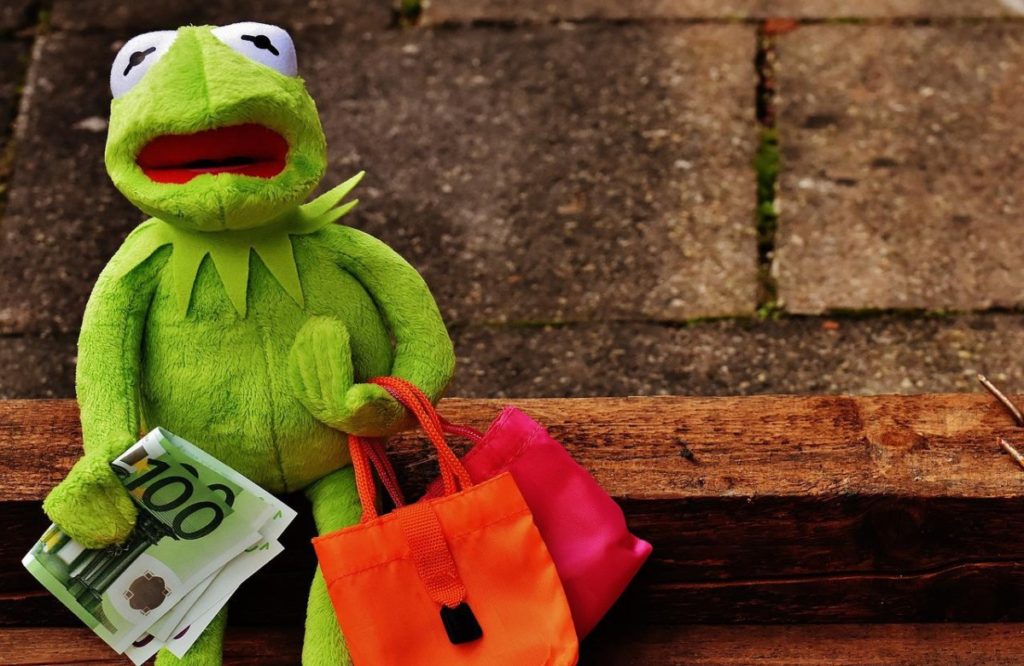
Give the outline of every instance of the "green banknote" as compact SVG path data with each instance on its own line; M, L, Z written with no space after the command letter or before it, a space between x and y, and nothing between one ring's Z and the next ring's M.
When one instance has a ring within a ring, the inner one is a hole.
M194 587L262 538L259 529L277 509L228 476L201 462L209 457L197 448L163 430L157 428L112 462L112 467L140 508L135 530L126 542L103 549L88 550L52 525L22 561L28 571L114 649L121 653L183 598Z
M246 549L214 575L201 583L181 602L170 612L149 628L148 633L162 641L166 641L188 629L191 619L205 614L212 605L222 606L239 586L283 550L277 539L296 516L296 512L282 501L229 466L174 435L169 435L166 446L178 446L203 469L207 469L221 475L254 496L258 497L273 508L259 529L263 540ZM188 634L198 637L201 628L193 628Z

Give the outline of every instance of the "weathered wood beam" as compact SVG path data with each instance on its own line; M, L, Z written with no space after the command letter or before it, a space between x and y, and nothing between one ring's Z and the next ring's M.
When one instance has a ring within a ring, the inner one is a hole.
M648 629L630 633L609 632L584 643L581 663L591 666L723 666L803 666L825 664L832 666L989 666L1024 663L1024 624L932 625L880 625L684 626ZM85 628L0 629L0 663L10 666L121 666L126 662ZM229 627L225 648L225 666L280 666L297 664L301 648L300 629L250 629Z
M649 398L515 401L549 428L622 504L634 529L655 544L655 555L621 605L624 620L639 623L721 622L986 621L1024 620L1024 535L1018 528L1024 508L1024 472L996 444L997 436L1024 442L1024 433L987 394L856 397ZM67 401L0 401L0 510L11 538L0 541L0 625L73 623L16 564L45 523L37 503L77 457L81 445L75 405ZM307 540L313 528L307 519L288 531L288 548L267 573L241 591L234 618L242 624L299 624L313 559ZM410 488L421 487L431 466L423 463L423 443L405 435L391 444ZM441 409L453 419L482 427L499 411L501 401L451 399ZM256 600L271 592L283 600L268 611L253 612ZM304 511L304 499L293 500Z
M615 496L647 499L705 497L892 495L934 497L1007 498L1024 491L1024 476L996 446L996 436L1024 439L1024 433L991 397L981 394L849 397L843 396L663 397L515 400L515 404L546 425ZM63 476L79 454L81 435L74 401L14 400L0 403L0 501L38 500ZM495 416L505 401L447 399L440 408L451 420L483 427ZM402 459L421 459L419 440L406 434L394 443Z

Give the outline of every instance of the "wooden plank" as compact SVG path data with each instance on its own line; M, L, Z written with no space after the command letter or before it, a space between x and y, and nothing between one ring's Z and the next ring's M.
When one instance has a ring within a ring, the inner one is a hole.
M581 663L590 666L745 666L816 666L824 663L833 666L1014 666L1024 663L1024 626L1013 624L936 624L927 625L866 625L712 626L687 625L671 628L653 628L631 634L601 630L583 644ZM0 629L0 662L8 666L62 666L66 665L121 666L130 662L116 655L87 629L28 629ZM231 627L225 645L225 666L290 666L297 663L301 648L300 629L245 629Z
M694 557L685 569L673 561L674 556L689 557L691 552L685 544L654 538L656 553L612 613L627 624L847 622L907 622L940 621L976 622L1017 621L1024 617L1024 558L1002 562L974 560L960 553L966 562L917 571L910 566L881 571L866 563L861 571L842 571L822 563L819 569L796 574L748 576L739 570L712 579ZM314 532L308 513L302 513L298 522L285 535L286 551L238 591L232 603L232 620L240 625L285 626L301 624L315 561L308 539ZM78 622L18 564L28 545L7 546L0 578L0 626L75 626ZM707 564L714 571L722 572L731 559L741 563L748 555L728 541L728 534L719 541L719 557L725 564ZM39 534L46 523L42 519L28 531L11 531L15 534ZM775 563L779 570L795 568L791 560L781 559ZM705 535L700 549L712 550L712 535ZM798 554L800 543L793 542L790 551ZM276 599L270 608L264 602L266 598Z
M1018 666L1024 662L1024 624L882 624L878 625L802 625L760 626L756 625L656 627L630 632L601 631L583 643L581 664L604 666L776 666L988 666Z
M918 497L1008 498L1024 492L1024 477L995 445L997 435L1012 438L1022 435L997 403L986 395L844 396L669 397L574 399L521 399L514 402L545 425L615 496L649 499L724 496L740 497L775 496L904 495ZM66 472L81 450L76 405L71 401L28 401L0 401L0 500L39 500ZM504 401L445 399L441 410L452 420L483 427L496 415ZM394 442L400 460L422 460L420 441L405 435Z
M132 661L116 653L87 628L20 628L16 629L0 629L0 664L7 666L61 666L65 665L114 666L130 665ZM297 629L282 630L278 629L242 630L232 628L225 643L224 664L236 666L293 666L300 663L302 633Z
M904 575L823 575L782 579L754 579L706 583L694 582L667 584L654 580L649 570L642 572L613 610L610 616L627 625L673 625L683 623L814 623L877 622L880 617L889 622L928 622L933 621L980 622L1017 621L1024 616L1024 564L980 564L958 567L932 574ZM241 626L296 626L302 624L314 564L299 544L294 544L291 557L278 560L242 586L231 601L231 620ZM16 590L0 595L0 626L76 626L80 623L56 600L26 575ZM303 565L298 569L290 568L300 559ZM268 607L266 599L275 599Z
M633 529L654 543L655 555L620 605L624 623L817 622L954 620L964 622L1024 620L1024 533L1017 529L1024 507L1024 474L995 444L996 436L1020 437L1020 432L997 404L985 395L715 398L657 398L517 401L557 436L623 505ZM0 626L71 625L75 622L17 564L32 538L47 525L37 502L63 474L80 447L74 404L66 401L0 402L0 512L10 533L27 537L0 540ZM309 579L315 564L309 542L313 527L307 517L286 534L287 551L258 580L240 590L232 617L242 625L287 625L301 622ZM408 435L395 441L396 460L410 487L423 486L422 443ZM484 426L502 405L495 401L447 400L442 409L455 420ZM279 601L268 611L258 603L269 594ZM290 498L303 515L309 516L304 498Z

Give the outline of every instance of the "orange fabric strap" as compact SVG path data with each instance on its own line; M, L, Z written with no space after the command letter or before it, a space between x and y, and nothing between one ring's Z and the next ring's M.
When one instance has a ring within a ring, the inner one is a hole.
M398 507L394 512L409 547L418 575L433 602L454 609L466 600L466 591L437 515L429 502L421 502L402 507L396 500ZM472 486L469 475L445 440L443 421L425 394L409 382L395 377L380 377L369 381L383 387L414 415L435 448L447 495ZM394 472L379 441L373 441L356 436L349 436L349 444L358 492L363 506L363 522L377 518L375 490L371 466L376 468L383 483L393 498L400 494Z
M466 589L460 577L453 557L438 518L429 502L419 502L396 510L395 514L411 551L411 555L419 577L432 601L453 609L466 599Z

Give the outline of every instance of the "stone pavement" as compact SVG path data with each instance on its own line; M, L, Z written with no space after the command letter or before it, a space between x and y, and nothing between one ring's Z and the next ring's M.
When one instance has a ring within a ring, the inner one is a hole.
M659 19L719 20L791 18L841 20L876 19L919 19L1012 17L1024 12L1024 4L1016 0L633 0L626 2L603 0L431 0L423 14L424 23L432 25L446 24L546 22L555 21Z
M1024 251L1013 235L1024 210L1024 1L826 0L573 0L563 1L437 0L401 15L384 0L117 2L110 0L22 1L0 8L0 256L0 398L72 395L75 341L85 299L98 270L141 216L109 184L102 165L109 62L124 39L149 29L252 18L287 25L296 41L302 73L320 107L332 158L326 185L367 169L353 223L388 242L425 274L452 329L462 361L452 394L480 396L620 395L637 393L896 392L974 389L973 373L983 371L1015 388L1024 387L1024 365L1015 352L1024 340ZM781 161L775 164L768 140L776 135Z
M779 195L782 216L776 254L780 298L789 312L815 313L837 308L941 308L975 310L1024 306L1024 245L1012 240L1024 216L1024 24L983 22L951 26L865 26L852 31L843 26L807 26L777 39L778 120L783 166Z

